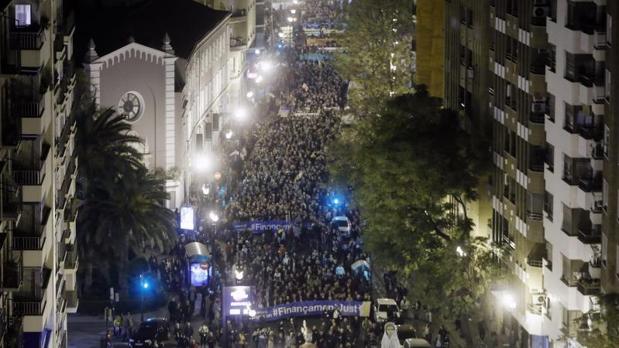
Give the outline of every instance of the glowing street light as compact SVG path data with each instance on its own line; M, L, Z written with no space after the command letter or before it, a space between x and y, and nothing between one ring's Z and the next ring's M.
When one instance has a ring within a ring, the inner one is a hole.
M269 72L274 69L274 64L270 61L266 60L259 62L259 68L264 72Z
M209 219L213 222L215 223L219 221L219 215L214 211L210 211L208 215Z
M284 38L285 36L286 35L282 32L279 32L278 34L279 38Z
M290 10L291 14L294 14L292 15L296 14L296 9L292 9Z
M510 311L515 309L517 305L515 299L512 294L508 293L509 292L504 292L501 297L501 302L504 307Z
M250 92L247 92L246 96L249 100L250 99L254 96L254 92L253 91L248 91Z
M249 113L246 107L239 107L234 111L234 115L236 119L240 121L244 121L249 117Z
M228 130L225 134L225 138L228 140L229 140L233 137L233 133L232 130Z
M195 169L202 172L207 171L208 171L214 168L215 164L215 160L213 156L209 154L203 153L204 154L199 154L195 155L193 165Z
M263 78L260 74L255 80L256 83L259 84L263 81Z

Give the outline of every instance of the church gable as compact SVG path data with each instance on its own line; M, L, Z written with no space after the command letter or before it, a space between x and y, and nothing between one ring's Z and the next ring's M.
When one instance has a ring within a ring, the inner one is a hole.
M133 42L96 59L93 63L100 63L102 69L108 69L116 64L121 63L129 59L134 58L147 63L152 63L164 66L170 58L175 58L174 56L168 53L160 51L154 49L135 42Z

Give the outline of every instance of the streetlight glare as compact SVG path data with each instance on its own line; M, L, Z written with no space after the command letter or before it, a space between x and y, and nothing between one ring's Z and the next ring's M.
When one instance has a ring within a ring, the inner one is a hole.
M234 115L237 120L242 121L246 120L249 116L249 114L248 110L244 107L239 107L234 111Z
M256 83L259 84L263 81L263 78L260 74L255 80Z
M516 307L516 301L512 294L506 292L502 294L501 300L502 304L506 309L510 310L514 310Z
M271 61L265 60L259 63L259 65L261 71L265 72L269 72L274 69L274 65Z
M253 91L249 91L248 93L247 91L246 97L248 98L252 98L254 96L254 92Z
M215 162L215 161L212 155L208 154L199 154L195 156L194 161L194 168L199 171L207 171L213 169Z
M219 217L217 213L215 211L211 211L210 213L209 211L209 219L213 222L217 222L219 221Z

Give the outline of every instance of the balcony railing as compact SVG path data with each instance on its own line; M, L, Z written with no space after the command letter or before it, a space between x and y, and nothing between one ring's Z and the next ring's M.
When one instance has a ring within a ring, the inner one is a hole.
M602 229L600 224L595 224L590 227L584 228L578 228L578 238L582 243L587 244L600 244L601 242Z
M33 26L26 28L12 29L9 36L9 40L11 49L36 50L41 48L45 40L45 32L42 26Z
M588 177L581 177L578 181L578 185L580 189L586 192L602 192L602 183L603 181L601 172L595 175Z
M66 296L65 295L67 302L67 307L72 308L76 308L78 305L78 300L77 291L67 291L65 292Z
M238 47L243 46L247 44L247 40L240 37L235 37L237 38L230 38L230 47Z
M13 236L13 248L17 250L41 250L45 242L46 237L43 233L44 228L47 224L51 214L51 208L45 207L42 216L40 224L35 221L33 226L28 230L20 231L16 230Z
M11 108L12 113L18 118L39 118L42 116L44 109L44 100L41 96L38 101L36 100L19 100L14 103Z
M67 252L64 264L64 268L67 269L75 269L78 261L77 252L74 246L71 246L71 247L67 249Z
M13 172L14 180L20 185L41 185L41 170L29 169L31 170L14 170Z
M46 302L44 296L50 281L51 275L51 270L44 268L41 275L42 279L41 288L37 287L28 291L16 292L13 293L13 313L19 316L26 315L41 315L44 311Z
M578 281L577 286L577 288L580 293L584 295L595 295L599 294L600 290L600 280L598 279L592 279L582 278Z
M527 264L532 267L540 268L543 266L543 262L542 258L527 258Z
M244 9L238 9L233 11L231 17L242 17L247 15L247 11Z

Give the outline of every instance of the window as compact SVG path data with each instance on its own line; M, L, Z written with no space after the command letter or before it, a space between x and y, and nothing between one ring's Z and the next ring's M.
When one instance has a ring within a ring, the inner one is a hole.
M613 17L609 14L607 12L606 17L606 42L609 46L612 45L613 41Z
M608 188L608 183L606 179L603 179L602 183L602 194L603 192L602 199L602 206L605 212L607 210L608 200L608 193L609 195Z
M552 44L548 43L547 56L547 60L546 65L549 67L550 71L555 72L556 70L556 46Z
M544 212L546 212L548 220L553 222L553 195L547 191L545 191L544 194Z
M610 127L609 129L608 125L604 125L603 145L603 154L606 159L608 158L608 153L610 137Z
M551 143L546 143L546 148L545 163L546 163L548 167L547 167L550 172L554 172L554 147Z
M557 0L551 0L550 3L549 7L550 15L550 19L551 21L556 23L557 19Z
M611 81L611 77L612 75L608 69L605 69L605 96L608 101L610 99L612 83Z
M555 96L552 94L548 93L547 96L546 101L547 105L546 110L548 117L551 122L555 122Z
M15 26L17 27L21 27L30 26L31 24L31 5L29 4L16 4L15 7Z
M601 249L601 262L603 267L606 267L607 263L607 256L608 242L608 238L605 233L602 233L602 235L601 242L602 240Z

